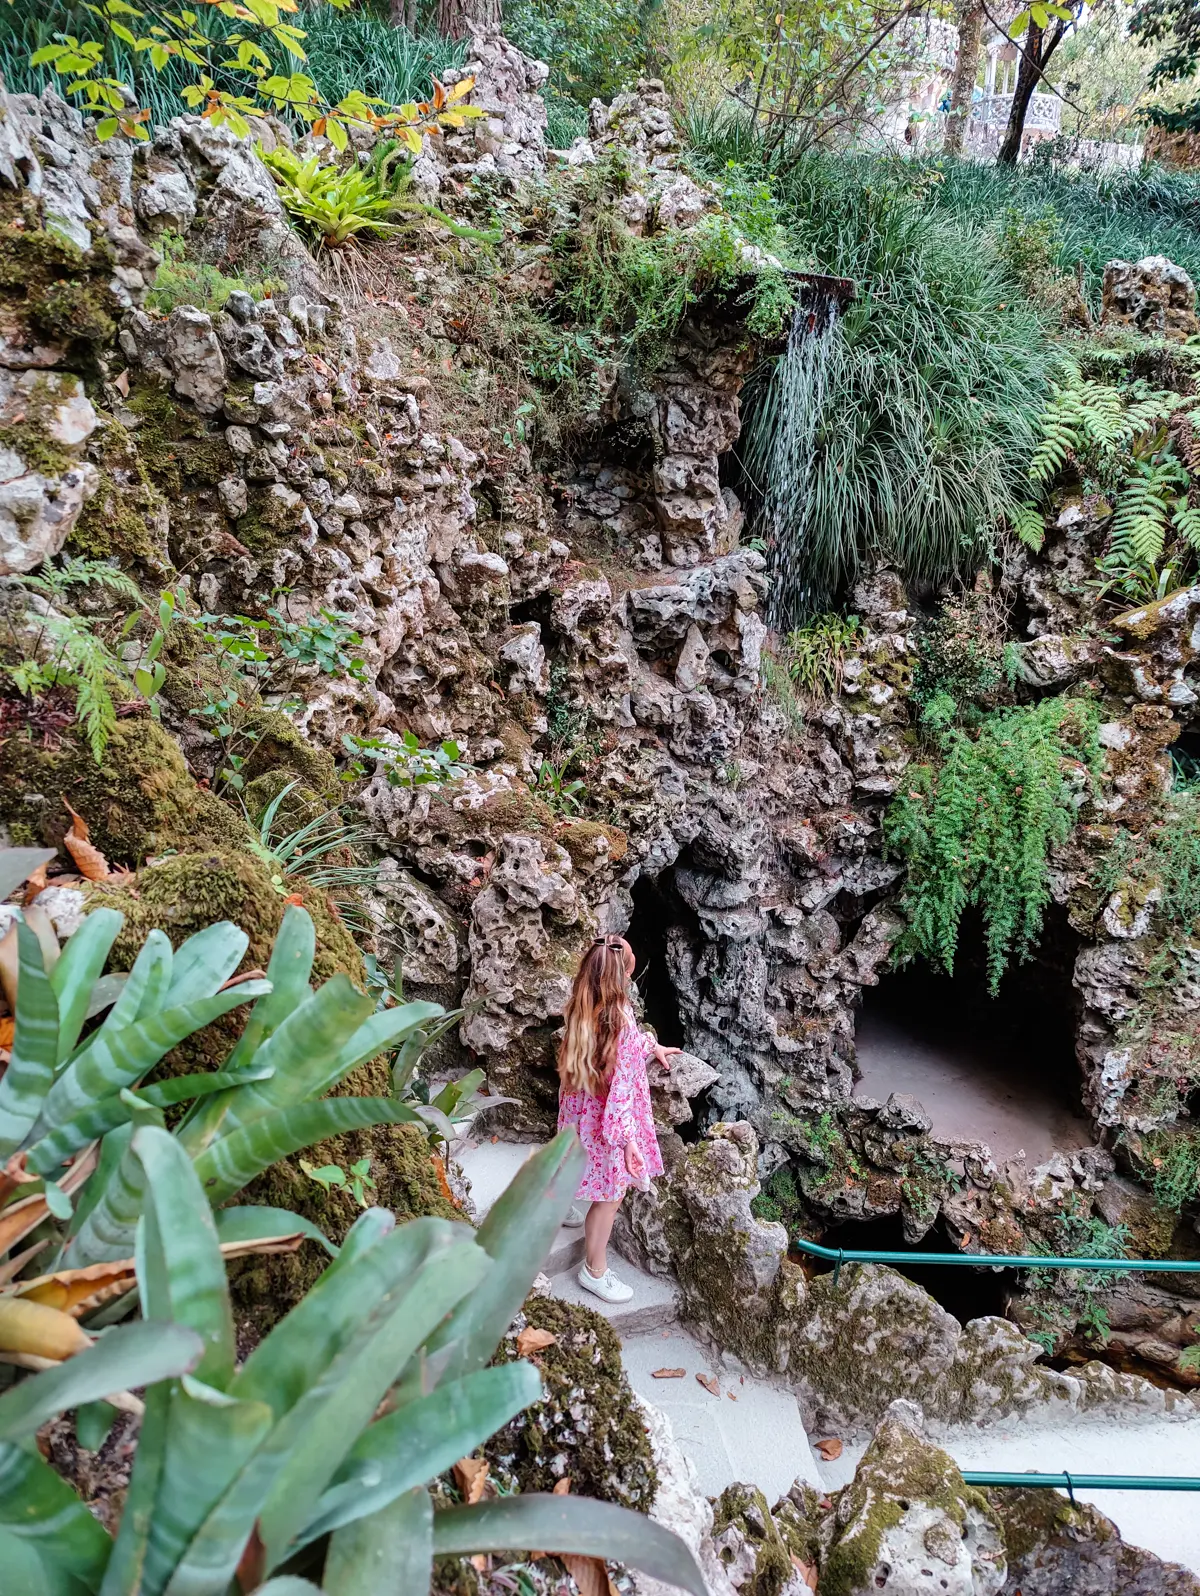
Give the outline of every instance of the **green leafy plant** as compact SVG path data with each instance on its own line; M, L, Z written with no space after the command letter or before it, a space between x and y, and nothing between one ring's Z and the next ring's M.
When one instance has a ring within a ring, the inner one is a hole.
M374 1189L376 1184L369 1174L371 1161L368 1156L356 1161L346 1169L336 1163L315 1167L303 1158L299 1159L299 1166L309 1178L326 1190L335 1187L347 1189L361 1208L366 1209L369 1205L366 1195L366 1188Z
M367 772L366 760L371 760L384 772L390 785L411 787L426 786L440 787L458 780L473 768L462 759L462 752L457 742L448 739L435 748L423 748L415 733L407 731L397 738L364 738L351 734L343 734L343 745L351 758L346 774L348 778L359 778Z
M861 622L857 616L828 613L815 618L805 626L794 630L788 635L784 648L784 660L791 680L802 694L816 701L835 697L840 690L845 660L861 637Z
M157 695L166 681L166 670L158 658L177 613L177 594L165 591L157 601L157 627L142 648L131 673L117 649L146 615L143 594L130 577L107 562L66 557L58 564L48 561L35 573L11 577L10 581L49 601L48 607L26 616L26 634L19 635L12 616L6 613L6 625L16 662L2 667L20 694L34 703L56 688L74 695L76 716L96 762L100 763L116 724L117 710L114 693L139 694L157 716ZM101 618L79 613L71 606L75 590L99 587L131 606L123 616Z
M358 892L374 890L380 865L363 854L375 838L371 827L347 819L339 808L323 810L296 823L288 801L300 786L299 780L286 784L254 817L246 816L257 835L250 847L270 867L273 887L282 896L287 896L300 882L325 890L345 922L355 929L368 929Z
M919 955L952 974L961 914L972 904L982 912L991 991L996 991L1009 958L1027 959L1036 946L1049 893L1049 852L1069 835L1098 759L1098 709L1086 699L1052 698L1030 706L995 712L982 721L975 735L955 728L942 734L938 762L910 767L884 819L887 852L905 861L907 873L899 904L907 922L894 950L900 963Z
M303 1299L238 1366L224 1263L202 1178L176 1139L154 1126L141 1126L128 1148L145 1199L137 1247L137 1287L145 1324L130 1326L0 1396L0 1557L32 1588L51 1596L183 1592L222 1596L236 1583L275 1596L317 1591L368 1596L427 1587L433 1557L543 1546L618 1559L702 1596L706 1588L690 1552L677 1538L638 1513L580 1499L530 1495L434 1511L427 1484L543 1394L537 1370L523 1361L487 1368L568 1208L583 1162L575 1137L563 1134L529 1160L479 1229L430 1218L395 1227L391 1214L371 1208L355 1223L338 1256ZM146 1386L146 1407L119 1529L112 1538L31 1444L47 1419L134 1384Z
M1193 1373L1200 1372L1200 1342L1183 1349L1176 1362L1176 1367L1183 1373Z
M560 765L546 758L540 764L534 788L535 792L557 814L568 816L579 812L586 789L585 782L581 778L568 779L566 772L570 763L570 754Z
M246 934L226 921L195 934L174 951L163 932L152 930L127 977L100 977L124 918L111 908L93 910L56 960L26 923L17 925L19 968L12 1059L0 1083L0 1161L17 1158L30 1183L0 1177L0 1233L11 1247L51 1215L63 1221L62 1232L49 1238L56 1266L72 1270L132 1256L144 1185L129 1142L138 1125L162 1125L164 1109L189 1104L172 1137L194 1162L209 1203L222 1206L256 1175L283 1157L345 1130L386 1123L426 1123L425 1110L390 1097L324 1096L347 1075L444 1016L437 1004L411 1003L374 1014L375 1003L340 974L312 992L308 983L315 951L315 932L308 913L293 904L285 912L265 978L233 979L249 943ZM215 1019L252 1002L240 1038L219 1070L139 1085L171 1049ZM222 1241L319 1231L281 1210L222 1208L216 1224ZM415 1069L419 1051L412 1049L405 1068ZM85 1033L88 1017L105 1017ZM85 1153L98 1144L98 1161Z

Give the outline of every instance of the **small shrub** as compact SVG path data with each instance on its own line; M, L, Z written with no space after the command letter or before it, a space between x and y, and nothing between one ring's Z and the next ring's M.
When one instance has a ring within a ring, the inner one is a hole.
M807 625L788 634L783 653L784 662L791 680L802 694L818 701L834 697L840 691L845 658L861 637L861 624L857 616L828 613L817 617Z
M239 276L226 276L218 267L189 257L187 241L178 235L167 232L156 243L162 258L146 300L147 308L166 315L178 306L189 305L214 315L223 308L232 292L239 290L248 292L257 300L287 290L284 279L266 278L245 280Z

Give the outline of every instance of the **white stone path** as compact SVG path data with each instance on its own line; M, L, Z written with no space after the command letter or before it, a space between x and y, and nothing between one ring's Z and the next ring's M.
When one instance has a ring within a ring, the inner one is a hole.
M630 1305L612 1308L579 1288L574 1278L582 1255L582 1232L563 1229L545 1265L555 1296L583 1303L607 1317L621 1339L624 1366L633 1389L668 1415L678 1444L694 1465L700 1490L711 1496L737 1481L756 1484L773 1504L798 1477L829 1491L848 1483L866 1446L847 1445L840 1458L830 1463L815 1458L792 1393L752 1376L731 1358L718 1365L709 1352L678 1323L678 1307L673 1286L622 1261L617 1268L636 1293ZM1200 1419L1174 1422L1133 1417L1126 1424L1070 1416L1057 1425L1023 1421L955 1430L937 1440L964 1469L1121 1474L1200 1476ZM1119 1526L1125 1540L1200 1572L1200 1493L1079 1491L1076 1497L1093 1503ZM481 1219L533 1149L525 1144L466 1140L453 1151L471 1183L473 1200ZM695 1379L697 1372L717 1377L721 1395L715 1397ZM654 1379L654 1369L684 1367L683 1379Z

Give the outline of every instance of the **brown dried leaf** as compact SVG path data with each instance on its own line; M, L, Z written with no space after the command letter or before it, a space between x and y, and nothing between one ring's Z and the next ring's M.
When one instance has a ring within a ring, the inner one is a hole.
M569 1494L571 1481L569 1476L565 1476L556 1482L552 1490L552 1494L561 1495Z
M47 884L48 860L39 865L27 878L23 902L25 906L31 905Z
M687 1370L681 1367L677 1368L664 1367L651 1372L651 1377L657 1379L675 1379L685 1377Z
M523 1357L557 1344L557 1337L552 1333L544 1329L530 1326L519 1332L516 1342L516 1350L519 1356Z
M89 840L90 835L87 823L72 807L64 797L64 806L72 816L72 824L64 838L64 845L80 873L87 881L106 881L112 873L104 854Z
M581 1596L609 1596L610 1583L606 1564L598 1558L570 1553L562 1553L560 1558L579 1590Z
M721 1393L718 1379L714 1376L703 1373L696 1373L696 1380L713 1395L719 1397Z
M805 1585L814 1592L818 1589L818 1570L816 1565L808 1563L793 1553L791 1557L791 1562Z
M38 1302L75 1317L133 1288L136 1283L133 1258L117 1262L57 1271L20 1284L16 1294L23 1300Z
M128 369L124 369L113 381L113 385L123 397L128 397L130 388L129 374Z
M824 1460L832 1461L841 1456L843 1449L843 1441L837 1438L826 1438L815 1442L816 1449Z
M467 1457L454 1464L452 1471L456 1483L466 1504L473 1505L479 1502L482 1498L489 1471L489 1463L483 1458Z
M18 966L18 939L17 926L15 918L0 940L0 981L10 1012L15 1014L17 998Z

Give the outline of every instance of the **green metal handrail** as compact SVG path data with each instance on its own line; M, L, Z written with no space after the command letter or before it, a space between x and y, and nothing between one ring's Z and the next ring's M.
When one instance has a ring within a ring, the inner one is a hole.
M833 1249L797 1237L792 1244L803 1253L835 1263L835 1284L843 1263L870 1262L901 1266L914 1263L954 1266L1081 1269L1103 1271L1137 1271L1171 1273L1200 1272L1200 1261L1108 1259L1096 1258L1061 1258L1055 1256L909 1252Z
M1066 1488L1073 1500L1073 1489L1159 1490L1182 1491L1200 1491L1200 1478L1075 1474L1064 1471L1060 1474L1018 1473L983 1471L963 1471L962 1478L967 1485L978 1486L1053 1488Z

